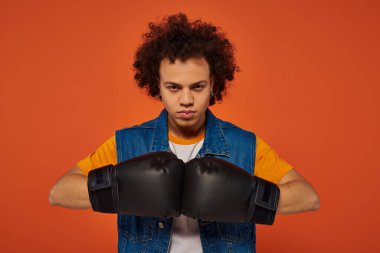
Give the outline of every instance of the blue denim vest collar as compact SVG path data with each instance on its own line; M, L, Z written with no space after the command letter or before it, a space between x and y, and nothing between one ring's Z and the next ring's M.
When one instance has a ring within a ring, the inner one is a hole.
M253 174L254 165L256 150L256 139L255 134L244 130L228 122L216 118L210 110L206 110L206 120L205 139L202 147L196 157L213 156L229 161ZM153 217L145 217L130 215L118 215L118 252L169 252L173 221L173 218L166 219ZM151 152L160 151L170 151L168 139L167 111L164 109L157 118L135 126L116 131L116 142L118 163L139 155ZM198 219L201 240L202 244L203 252L255 252L256 239L255 230L255 224L249 223L240 223L206 222Z

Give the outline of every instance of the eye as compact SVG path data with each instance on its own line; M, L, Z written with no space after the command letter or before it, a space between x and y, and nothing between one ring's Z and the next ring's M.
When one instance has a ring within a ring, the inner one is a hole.
M172 85L171 85L167 87L170 91L177 91L178 90L178 86Z
M204 85L202 85L198 84L194 86L193 89L197 90L198 91L202 90L204 87Z

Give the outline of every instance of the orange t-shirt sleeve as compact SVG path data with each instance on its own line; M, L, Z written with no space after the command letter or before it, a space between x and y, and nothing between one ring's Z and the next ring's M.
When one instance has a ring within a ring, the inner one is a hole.
M279 156L275 150L274 150L266 143L261 139L257 137L256 144L256 155L255 164L254 175L272 182L278 184L283 177L292 169L292 166L282 159Z
M85 175L88 175L89 171L90 171L97 168L111 164L115 165L117 163L116 150L115 140L115 136L113 136L108 139L101 145L97 148L97 150L89 155L85 158L78 162L77 165L82 171Z

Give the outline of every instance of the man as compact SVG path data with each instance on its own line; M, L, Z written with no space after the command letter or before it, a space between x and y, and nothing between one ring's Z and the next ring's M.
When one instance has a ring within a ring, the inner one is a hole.
M76 209L91 208L96 211L118 213L118 252L156 252L221 252L234 251L255 252L255 223L272 224L275 214L289 214L319 209L319 198L312 186L293 168L278 156L273 149L255 134L215 117L208 107L221 100L226 88L226 82L232 80L238 68L235 63L233 46L214 25L198 20L191 23L183 13L167 17L159 24L149 23L149 30L135 56L135 79L140 87L147 89L149 95L162 101L164 109L157 118L139 125L119 130L95 151L60 178L51 190L49 200L51 204Z

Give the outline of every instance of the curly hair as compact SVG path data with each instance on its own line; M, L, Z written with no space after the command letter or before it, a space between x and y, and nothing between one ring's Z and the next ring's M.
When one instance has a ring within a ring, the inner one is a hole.
M210 74L213 78L213 94L215 95L210 97L209 105L214 105L216 101L222 101L222 97L225 93L226 86L226 82L234 80L234 73L240 71L238 66L236 65L234 56L235 48L220 30L220 28L198 19L190 23L186 15L182 13L179 13L174 15L166 16L161 23L149 23L149 31L143 35L143 41L136 52L133 66L135 73L134 78L137 82L138 86L142 88L146 87L150 96L155 97L159 95L159 67L162 60L168 58L172 64L177 59L184 61L192 57L204 57L208 63L210 68Z

